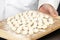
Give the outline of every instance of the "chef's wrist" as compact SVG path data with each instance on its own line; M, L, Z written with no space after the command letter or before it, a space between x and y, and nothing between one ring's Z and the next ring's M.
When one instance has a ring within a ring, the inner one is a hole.
M53 8L54 8L52 5L48 4L44 4L40 6L39 9L44 6L46 7L49 6Z

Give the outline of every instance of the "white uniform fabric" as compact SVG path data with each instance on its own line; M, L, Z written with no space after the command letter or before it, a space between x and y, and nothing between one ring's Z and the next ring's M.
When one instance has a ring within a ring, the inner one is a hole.
M40 0L39 3L38 9L41 5L45 4L49 4L52 5L56 10L58 8L59 2L60 0Z
M5 4L4 6L5 1L4 0L0 0L0 20L2 20L4 15L3 12L4 14L4 8Z
M39 6L40 6L46 3L50 4L56 9L57 9L59 2L59 0L0 0L0 20L4 19L8 17L13 16L18 13L28 10L37 10Z
M38 0L7 0L6 3L5 15L6 19L7 17L15 15L17 13L22 12L28 10L37 10L38 6Z

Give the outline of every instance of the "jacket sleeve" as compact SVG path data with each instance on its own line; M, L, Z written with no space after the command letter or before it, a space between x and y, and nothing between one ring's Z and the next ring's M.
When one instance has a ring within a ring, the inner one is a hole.
M4 14L4 7L5 3L4 5L5 1L4 0L0 0L0 22L3 18Z
M57 10L59 3L60 0L39 0L38 7L38 9L41 5L46 4L50 4L51 5Z

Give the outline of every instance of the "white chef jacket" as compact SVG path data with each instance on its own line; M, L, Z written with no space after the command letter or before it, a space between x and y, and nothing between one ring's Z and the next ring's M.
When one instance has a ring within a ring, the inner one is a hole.
M58 8L59 0L0 0L0 20L8 18L8 17L16 15L18 13L28 10L38 10L38 8L42 5L46 3L46 4L50 4L51 5L56 9Z

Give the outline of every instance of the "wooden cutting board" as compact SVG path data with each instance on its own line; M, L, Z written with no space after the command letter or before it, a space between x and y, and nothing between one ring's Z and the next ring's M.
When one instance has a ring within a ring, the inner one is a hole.
M12 40L20 40L20 38L17 38L13 35L4 30L1 29L1 26L3 26L3 24L0 24L0 37L7 38L5 39ZM56 23L57 26L54 25L54 29L52 26L53 29L49 29L48 31L39 33L39 34L38 38L36 35L35 37L33 36L30 38L33 40L40 38L56 30L60 28L60 20L57 25ZM60 18L60 17L59 16L59 18Z

